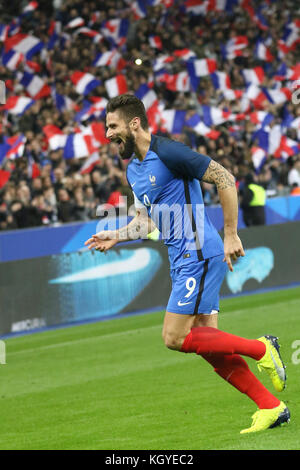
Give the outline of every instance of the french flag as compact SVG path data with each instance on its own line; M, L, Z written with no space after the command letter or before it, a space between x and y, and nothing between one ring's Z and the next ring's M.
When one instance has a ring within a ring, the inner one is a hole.
M1 165L11 147L8 143L4 142L5 143L0 144L0 165Z
M106 144L109 142L105 136L105 130L102 123L95 123L88 127L89 128L84 128L81 132L68 135L67 138L64 150L64 159L76 158L75 159L89 156L96 152L100 145Z
M235 90L229 89L225 89L221 91L225 99L229 101L233 101L241 99L243 95L244 91L242 90Z
M24 14L29 13L36 10L38 7L38 2L36 1L32 1L30 2L23 8L22 13Z
M256 173L259 173L260 171L267 159L267 154L265 150L259 147L255 146L254 145L251 149L251 154L253 165L255 169Z
M9 28L9 26L8 25L0 24L0 40L1 42L5 42L8 36Z
M7 144L10 146L6 154L6 158L12 159L12 160L23 156L26 141L26 137L23 134L10 137L5 139Z
M24 72L24 73L20 81L20 82L25 88L28 93L32 98L36 100L39 99L49 96L51 94L51 90L50 86L43 81L38 75L34 75L30 73L26 72Z
M196 54L191 50L187 48L183 48L185 49L179 49L174 51L173 54L176 57L183 60L184 61L189 61L190 59L194 59L196 56Z
M129 27L129 23L128 19L124 18L125 19L114 19L106 21L102 24L101 33L103 33L103 35L109 39L111 39L113 43L118 45L118 46L122 45L127 35Z
M76 92L81 95L86 95L90 93L93 89L100 85L101 85L101 81L97 79L91 74L78 71L76 71L71 75L70 79L74 85Z
M145 107L146 111L147 111L153 107L157 107L158 103L158 99L156 93L146 84L142 84L135 93L135 97L136 95L143 103Z
M105 110L107 103L108 102L106 98L96 97L92 97L94 98L92 103L89 101L85 101L81 110L77 112L74 119L78 122L80 121L84 121L88 120L92 118L101 118L105 112Z
M261 30L266 31L269 29L269 25L266 19L263 15L259 10L256 10L254 16L253 15L253 20Z
M207 12L208 11L215 11L220 12L225 11L229 13L231 13L234 6L238 4L238 0L208 0Z
M186 13L197 16L198 15L202 15L206 13L207 13L207 1L201 0L185 0L184 3Z
M65 147L67 137L57 126L49 124L43 127L43 132L45 135L49 146L51 150L57 150Z
M267 62L272 62L274 59L273 55L271 54L270 49L266 46L262 40L258 40L256 43L254 52L256 57L261 60Z
M162 113L163 124L163 128L167 131L172 134L178 134L182 132L183 127L185 124L186 111L180 110L163 110Z
M22 96L10 96L7 100L5 105L1 108L0 109L5 110L9 113L13 115L20 116L24 114L34 103L34 102L35 101L28 97Z
M149 36L149 43L152 48L161 50L162 48L162 42L160 37L156 35L154 36Z
M300 77L300 63L299 63L294 66L290 67L287 72L287 79L291 81L297 81Z
M274 154L275 157L280 158L286 159L291 156L298 154L300 150L300 144L297 142L283 135L281 138L280 143L276 151Z
M49 41L48 39L47 48L49 50L53 49L57 41L59 40L61 31L61 23L53 20L54 21L51 21L48 31Z
M291 100L292 94L291 90L288 88L282 87L284 88L276 89L271 89L263 88L263 91L269 102L276 105L285 103L286 101Z
M76 37L78 34L82 34L94 40L92 41L95 43L96 43L100 42L103 38L103 34L102 36L98 31L90 29L91 28L86 27L82 27L78 29L77 29L75 33L74 34Z
M227 90L231 90L231 83L229 75L227 73L219 71L216 71L210 75L213 84L216 89L220 89L222 91Z
M52 89L51 94L56 107L60 112L69 111L79 110L79 106L72 100L67 96L59 94L53 86Z
M191 128L198 134L214 140L215 140L220 136L220 132L209 128L209 127L205 125L201 118L198 114L194 114L192 117L187 120L186 119L185 125Z
M251 84L259 85L263 83L265 76L265 75L264 71L262 67L259 66L252 69L243 69L242 72L241 72L245 81L246 85Z
M292 128L299 130L300 130L300 117L298 117L296 118L291 121L289 126Z
M79 171L80 171L80 174L86 174L91 173L91 172L94 168L100 161L100 158L98 152L94 152L91 156L87 158L83 165L81 167Z
M19 33L7 38L4 44L5 52L7 52L12 49L23 54L27 60L31 60L32 56L40 52L44 48L44 43L39 39L33 36L27 34Z
M123 75L119 75L107 80L104 82L107 93L110 99L114 97L128 92L128 88L125 76Z
M110 142L106 137L106 133L105 128L103 122L93 122L86 128L84 130L85 135L90 135L98 145L105 145L110 143Z
M142 84L135 93L135 94L143 103L145 107L146 112L148 119L149 125L151 129L152 133L157 132L159 124L160 117L159 104L158 98L155 92L146 84Z
M246 87L246 91L242 99L243 104L242 102L241 110L245 112L246 111L248 110L249 102L251 102L253 106L257 109L263 109L267 102L267 98L264 92L258 86L254 84L251 84Z
M30 73L40 73L41 71L41 66L37 62L31 61L26 60L24 70Z
M27 173L29 178L34 179L40 176L41 175L40 166L36 163L31 155L29 155L28 160L28 166Z
M131 9L134 15L134 19L137 20L142 19L140 18L145 18L147 14L147 6L145 0L135 0L131 5Z
M285 25L284 30L283 36L281 40L284 46L285 50L284 52L288 53L289 52L295 50L297 46L300 42L300 37L299 33L300 29L300 20L298 19L294 19L296 20L290 21Z
M187 67L190 74L196 76L196 77L200 77L209 75L213 73L217 70L217 63L215 59L195 59L197 60L190 61L187 63Z
M190 78L191 86L194 91L196 91L198 87L200 82L200 78L204 76L210 75L216 72L217 66L217 62L213 59L197 59L195 60L191 60L187 61L186 65Z
M270 155L278 156L278 152L282 141L282 131L281 126L276 124L271 128L265 128L268 138L267 140L268 144L267 150Z
M286 63L282 62L279 66L275 73L273 77L275 81L283 81L287 79L288 77L288 72L289 68L287 67Z
M154 60L153 67L154 72L157 72L165 67L165 65L174 61L175 59L175 57L167 55L163 55Z
M79 17L75 18L66 24L65 28L70 29L72 29L84 26L85 22L83 18L82 17Z
M209 127L216 125L218 125L228 121L232 115L231 111L225 111L216 107L205 105L203 105L202 108L203 120L204 124L208 126Z
M21 16L23 15L19 16L21 17L13 18L9 25L8 34L8 36L13 36L19 33L20 33L21 29L21 20L22 22Z
M274 116L270 113L263 111L257 111L250 113L249 118L252 123L255 124L260 127L263 128L267 126L274 120Z
M167 89L173 91L186 92L190 91L190 80L189 76L187 72L183 71L173 75L169 74L164 74L162 75L157 79L161 82L165 83Z
M63 155L65 159L77 158L81 158L86 157L97 151L97 148L93 146L92 140L90 136L86 136L81 133L74 133L76 134L71 134L67 136L66 143L64 149L64 153Z
M229 40L225 45L226 46L221 46L221 52L224 59L234 59L234 58L242 55L242 50L246 47L248 46L249 42L247 37L245 36L238 36Z
M5 185L9 180L11 175L11 173L10 171L0 170L0 188L4 187Z
M244 10L246 10L249 15L254 23L256 23L259 28L265 31L269 28L269 26L266 20L259 10L255 10L251 3L251 0L243 0L241 6Z
M2 62L5 67L12 71L13 71L17 70L18 66L22 63L24 59L24 55L22 53L12 50L11 50L6 53L3 53L2 58Z
M93 63L93 66L97 67L108 66L115 68L119 72L126 66L126 62L116 48L115 50L107 51L105 52L97 55Z

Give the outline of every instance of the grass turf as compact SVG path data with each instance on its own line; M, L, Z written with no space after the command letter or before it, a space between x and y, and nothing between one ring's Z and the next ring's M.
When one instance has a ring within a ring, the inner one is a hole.
M163 345L161 338L163 312L134 316L69 328L49 331L5 340L7 354L6 365L0 365L1 383L0 401L1 407L0 449L50 449L161 450L232 449L239 450L300 449L300 407L298 399L300 356L292 345L299 339L300 288L222 300L219 328L249 338L270 334L280 336L281 352L287 366L288 381L286 390L277 396L289 406L291 413L291 424L255 434L239 435L240 430L251 425L251 416L256 410L256 405L218 377L204 360L194 354L187 355L168 350ZM272 386L268 377L258 372L253 360L247 359L248 364L271 391Z

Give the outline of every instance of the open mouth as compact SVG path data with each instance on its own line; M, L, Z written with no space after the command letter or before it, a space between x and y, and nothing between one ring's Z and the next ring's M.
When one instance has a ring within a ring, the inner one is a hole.
M115 138L115 142L118 146L119 150L123 150L122 149L124 145L124 143L121 138L117 138L116 140Z

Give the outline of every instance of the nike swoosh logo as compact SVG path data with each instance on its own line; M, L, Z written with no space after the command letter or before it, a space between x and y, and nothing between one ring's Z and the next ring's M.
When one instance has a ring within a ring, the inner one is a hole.
M135 181L132 185L132 188L135 186L136 182Z
M182 306L192 303L191 301L189 302L184 302L178 301L178 306Z
M280 367L277 363L273 356L272 352L270 350L271 357L275 367L276 371L278 375L282 381L285 381L285 372L284 368Z

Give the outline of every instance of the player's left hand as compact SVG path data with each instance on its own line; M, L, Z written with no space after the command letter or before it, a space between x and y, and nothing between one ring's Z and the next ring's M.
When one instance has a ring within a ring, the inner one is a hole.
M224 240L224 252L225 256L223 260L224 262L226 261L230 271L232 272L233 270L232 261L236 261L240 256L245 256L245 253L240 239L237 234L235 235L225 235Z

